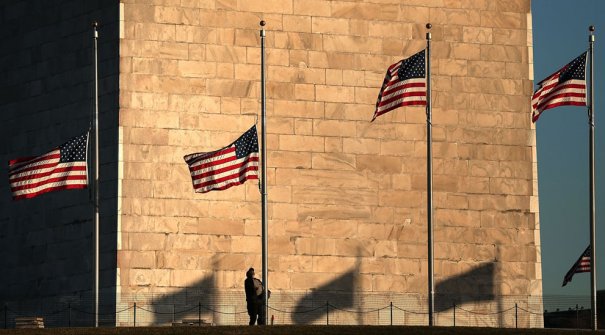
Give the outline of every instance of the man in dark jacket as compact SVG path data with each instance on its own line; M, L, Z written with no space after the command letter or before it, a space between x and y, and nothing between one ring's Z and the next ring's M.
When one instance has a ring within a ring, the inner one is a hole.
M254 325L257 321L261 307L259 303L257 292L257 285L255 281L259 279L254 278L255 274L254 269L250 268L246 273L246 278L244 283L247 305L247 310L250 317L249 325ZM259 318L259 325L261 320Z

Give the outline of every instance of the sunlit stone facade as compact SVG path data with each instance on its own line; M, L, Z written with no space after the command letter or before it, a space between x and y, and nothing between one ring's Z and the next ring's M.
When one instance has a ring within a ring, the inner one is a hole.
M4 133L10 135L2 153L6 159L38 153L87 128L91 109L91 21L100 20L102 286L116 311L138 304L166 304L155 312L172 311L177 300L184 298L182 306L211 305L228 314L204 312L204 319L217 324L245 323L245 306L243 295L244 272L251 266L261 273L261 200L256 180L225 191L194 194L184 154L215 150L229 144L255 123L260 113L260 20L266 20L267 127L269 223L269 282L273 304L283 311L325 304L326 295L334 306L360 311L392 305L424 313L427 307L427 264L426 119L424 107L399 108L370 123L387 66L426 47L425 23L432 22L433 151L436 325L452 325L452 304L472 310L497 313L488 320L467 316L467 325L514 326L514 314L501 313L515 304L540 313L542 295L535 132L529 117L533 75L530 0L352 0L128 0L85 4L64 0L58 8L34 11L36 20L20 20L28 11L19 0L3 6L2 28L17 26L16 34L2 43L3 74L0 84L8 92L1 101ZM1 291L8 301L67 295L76 297L91 288L91 209L86 191L69 191L13 203L4 183L0 237L3 267L13 275L4 278ZM333 319L343 323L388 324L388 314L358 317L334 310ZM298 318L293 314L275 312L280 323L323 323L325 317ZM426 316L395 311L396 324L426 324ZM156 314L139 312L140 323L167 322ZM526 316L523 326L541 327L541 316ZM126 325L132 320L132 310L119 314L114 322ZM59 17L43 20L54 9Z

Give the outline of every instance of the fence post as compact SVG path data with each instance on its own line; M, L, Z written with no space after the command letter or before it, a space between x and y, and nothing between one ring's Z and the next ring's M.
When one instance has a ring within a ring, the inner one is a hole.
M515 303L515 328L518 328L518 314L517 303Z
M133 319L133 326L136 327L136 311L137 309L136 302L134 302L134 306Z
M172 323L175 323L176 322L175 319L176 321L175 316L175 304L173 304L173 308L172 319Z
M71 327L71 305L72 304L68 303L68 327Z
M454 301L453 306L453 325L455 328L456 324L456 304Z
M198 326L201 326L201 302L198 302Z
M392 327L393 323L393 304L391 300L390 305L390 324Z
M329 325L329 303L327 300L326 305L326 325Z

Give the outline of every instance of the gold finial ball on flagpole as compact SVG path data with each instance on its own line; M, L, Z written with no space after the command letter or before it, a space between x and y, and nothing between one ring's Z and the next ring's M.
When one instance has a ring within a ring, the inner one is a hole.
M99 25L97 21L93 21L92 25L94 29L98 28Z
M260 26L264 27L266 24L267 23L263 20L260 21Z
M431 23L427 23L426 26L427 29L431 29L432 28L432 24Z
M591 33L595 31L595 26L594 25L590 25L589 28L589 30Z

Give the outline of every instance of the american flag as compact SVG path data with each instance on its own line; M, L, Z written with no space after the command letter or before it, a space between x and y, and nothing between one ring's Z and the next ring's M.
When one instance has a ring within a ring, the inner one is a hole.
M372 121L373 121L379 116L399 107L409 105L426 105L426 81L425 58L425 49L410 57L391 65L388 69L376 103L376 109Z
M571 282L572 278L575 273L590 272L591 270L591 246L589 245L584 252L567 273L564 278L562 286L565 286L569 282Z
M197 153L186 155L184 158L189 167L195 192L200 193L205 193L214 190L224 190L234 186L242 184L249 179L258 179L258 162L259 158L257 133L256 126L253 126L233 143L223 148L216 151L204 153Z
M87 151L88 133L72 138L65 143L54 149L40 156L19 158L9 161L9 181L13 199L32 198L41 194L53 191L67 189L79 189L87 187Z
M586 82L585 78L586 64L586 52L585 52L559 70L539 83L539 87L534 93L532 97L532 121L536 122L543 111L552 108L565 105L569 105L586 106Z

